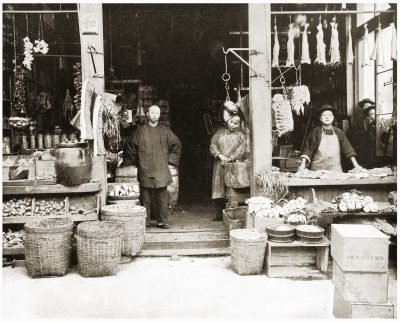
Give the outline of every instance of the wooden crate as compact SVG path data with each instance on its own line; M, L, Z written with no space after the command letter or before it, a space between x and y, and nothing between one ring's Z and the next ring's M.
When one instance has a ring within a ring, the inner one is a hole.
M223 209L223 220L225 228L228 234L230 234L230 231L234 229L241 229L245 227L246 215L247 211L247 207L243 206L241 207Z
M56 161L54 160L37 160L36 163L36 177L56 177L56 167L55 165Z
M333 313L336 318L383 318L394 319L394 305L389 302L383 303L377 303L373 304L369 303L355 302L345 301L342 296L340 292L335 288L334 294L334 298Z
M325 237L322 242L317 244L307 244L296 241L289 243L279 243L267 241L266 258L266 275L269 277L288 278L301 279L326 279L327 277L329 248L329 242Z
M334 260L333 262L332 283L345 301L356 302L379 303L386 303L388 300L388 293L389 273L372 272L374 273L366 272L343 272Z
M371 225L359 225L333 224L331 227L331 255L343 271L383 272L387 272L388 268L389 237L387 236Z
M236 207L240 204L243 204L246 200L250 198L250 188L244 188L238 189L227 187L226 189L227 207Z

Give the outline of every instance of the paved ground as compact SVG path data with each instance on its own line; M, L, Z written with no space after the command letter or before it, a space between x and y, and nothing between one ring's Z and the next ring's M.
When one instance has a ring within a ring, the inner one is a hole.
M264 275L250 276L239 276L232 270L230 256L222 257L197 258L183 257L174 262L168 258L138 258L129 264L121 265L121 270L116 276L99 278L82 278L74 269L64 277L54 278L30 279L27 275L24 267L13 268L9 267L3 269L3 289L2 318L24 319L33 318L199 318L332 318L333 294L334 289L330 280L314 281L296 281L268 278ZM391 293L395 295L396 283L391 282Z

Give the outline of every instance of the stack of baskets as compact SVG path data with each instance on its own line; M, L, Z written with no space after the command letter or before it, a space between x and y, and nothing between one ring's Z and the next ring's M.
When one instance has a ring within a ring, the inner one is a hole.
M121 251L123 242L124 228L124 223L120 221L89 221L81 223L77 227L77 245L78 265L80 274L85 277L96 277L114 275L118 273L121 256Z
M267 241L267 234L254 229L235 229L230 232L231 256L234 270L240 275L253 275L261 273L264 261Z
M72 245L73 223L69 219L63 218L58 218L50 219L51 218L24 224L25 236L24 242L25 250L25 264L29 277L62 276L66 274L69 268Z
M146 213L146 209L141 206L125 204L108 205L101 208L101 220L112 221L116 220L124 222L124 238L123 242L122 255L129 256L135 256L141 249L144 243L145 235Z

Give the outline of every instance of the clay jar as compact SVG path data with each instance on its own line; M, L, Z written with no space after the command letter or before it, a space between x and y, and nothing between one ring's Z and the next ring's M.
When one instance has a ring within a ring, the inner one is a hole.
M89 182L91 178L92 162L92 156L88 144L84 142L78 143L60 143L55 151L57 180L62 184L70 186L73 185L77 185Z

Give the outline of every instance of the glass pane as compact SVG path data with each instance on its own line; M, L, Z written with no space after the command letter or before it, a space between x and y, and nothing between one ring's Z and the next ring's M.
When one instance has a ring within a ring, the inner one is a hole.
M376 108L377 106L376 113L377 115L382 114L392 113L393 109L393 70L389 70L376 75L376 89L377 87L376 96Z
M391 59L391 55L392 33L392 27L388 27L382 30L383 55L384 59L384 67L377 66L377 72L379 73L383 71L388 70L393 68L393 63Z
M377 132L376 141L376 146L377 156L384 156L393 157L393 133L390 129L393 121L392 118L392 114L386 114L384 115L378 115L376 122L376 134Z

